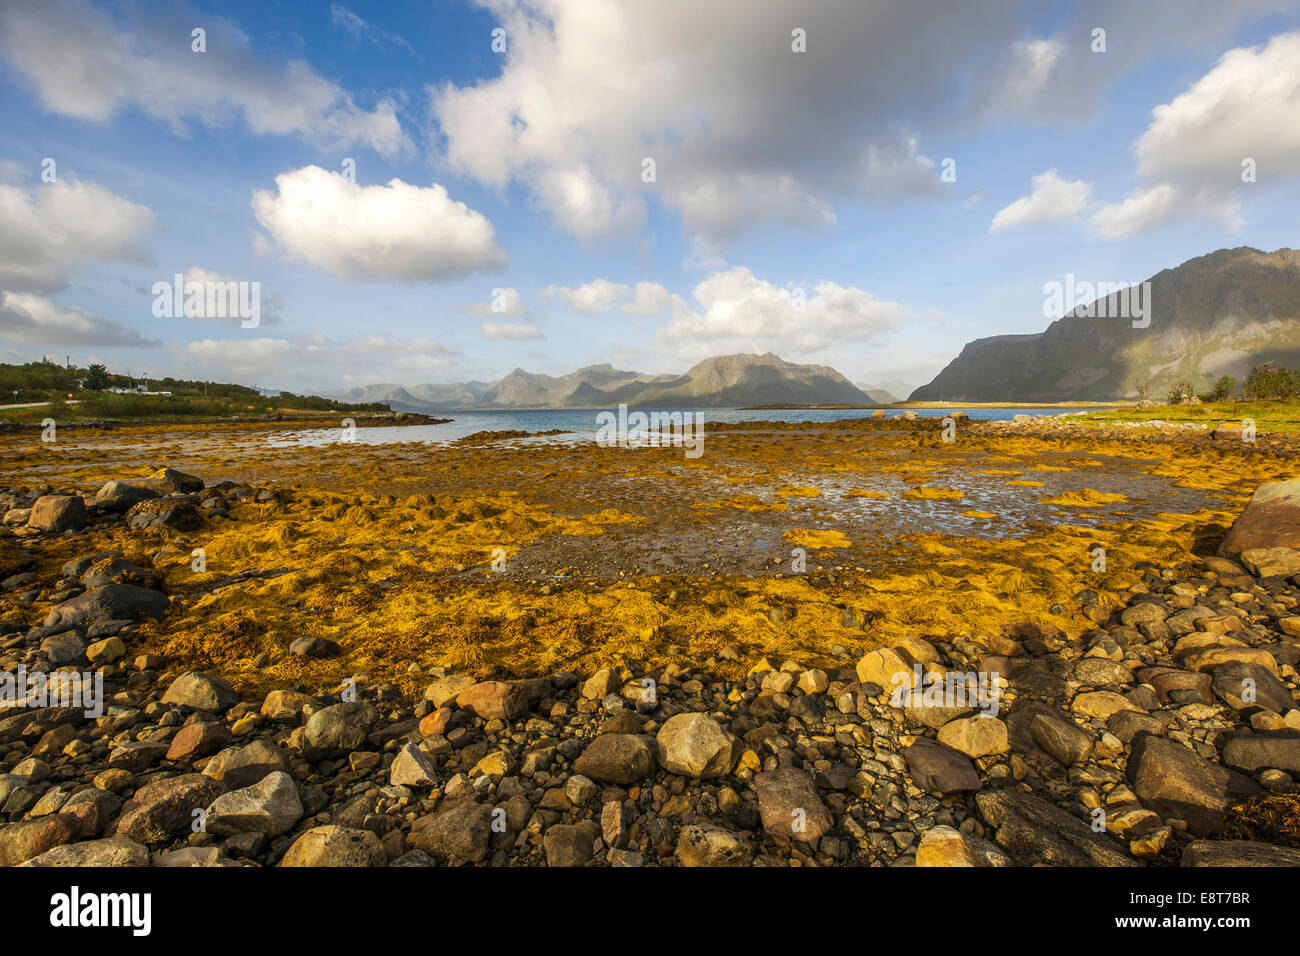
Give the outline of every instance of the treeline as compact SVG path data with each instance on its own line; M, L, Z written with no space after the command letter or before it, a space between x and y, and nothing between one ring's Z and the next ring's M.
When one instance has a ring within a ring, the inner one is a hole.
M1176 405L1192 403L1194 398L1204 402L1220 402L1232 399L1247 400L1294 399L1300 397L1300 369L1288 369L1269 362L1252 367L1246 379L1239 383L1229 375L1223 375L1205 392L1198 393L1192 383L1185 381L1176 382L1170 389L1167 396L1167 404ZM1134 384L1140 400L1147 400L1148 386L1141 382Z

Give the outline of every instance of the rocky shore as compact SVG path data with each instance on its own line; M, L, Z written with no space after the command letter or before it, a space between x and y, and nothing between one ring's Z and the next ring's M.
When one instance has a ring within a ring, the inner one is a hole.
M1073 639L1052 625L1027 623L1006 631L832 649L838 668L761 658L740 681L716 676L742 652L731 645L700 665L629 666L581 674L510 675L411 670L428 683L418 700L361 673L335 687L290 686L252 695L215 673L187 670L136 645L142 621L168 614L173 600L152 568L121 553L79 553L54 576L34 569L41 550L74 543L87 527L182 532L208 520L229 520L237 502L276 502L275 488L203 480L166 468L148 479L110 482L92 496L43 489L0 489L0 607L0 864L34 866L376 866L483 865L1258 866L1300 865L1300 480L1264 485L1201 569L1148 568L1117 604L1082 589L1068 610L1087 626ZM306 639L291 645L294 656L330 656L329 641ZM51 607L40 619L28 619L37 600Z

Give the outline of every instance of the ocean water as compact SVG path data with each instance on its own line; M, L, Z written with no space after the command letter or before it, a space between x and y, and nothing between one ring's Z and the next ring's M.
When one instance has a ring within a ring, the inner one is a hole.
M357 427L354 440L358 443L373 445L410 442L439 443L457 440L478 432L513 430L540 432L561 429L561 434L535 438L527 441L594 441L599 427L599 409L531 409L494 411L451 411L433 414L453 420L444 424L415 426ZM870 417L874 409L766 409L711 408L707 409L680 409L702 414L705 422L777 421L784 422L822 422ZM341 441L344 434L341 420L340 428L303 430L279 433L271 437L272 444L317 446ZM972 420L1008 420L1017 414L1061 414L1073 410L1046 406L1031 408L991 408L963 409ZM944 417L955 409L938 408L913 409L921 417ZM887 410L887 417L894 418L901 416L900 410ZM640 409L648 413L655 409Z

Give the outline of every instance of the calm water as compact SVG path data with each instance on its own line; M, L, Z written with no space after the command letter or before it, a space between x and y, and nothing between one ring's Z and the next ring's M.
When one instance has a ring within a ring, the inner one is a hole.
M362 427L356 429L355 442L374 445L408 442L433 443L453 441L481 431L516 430L538 432L562 429L563 433L531 441L588 441L596 439L600 409L547 409L543 410L460 411L435 413L454 420L445 424L420 426ZM821 422L871 417L873 409L772 409L756 410L711 408L695 410L703 414L706 422L777 421L784 422ZM272 436L272 443L278 445L321 445L341 441L342 429L318 429L283 433ZM963 409L972 420L1008 420L1016 414L1061 414L1072 410L1046 406L1033 408L993 408ZM944 408L922 409L911 409L922 417L943 417L953 410ZM902 411L889 410L886 416L897 419Z

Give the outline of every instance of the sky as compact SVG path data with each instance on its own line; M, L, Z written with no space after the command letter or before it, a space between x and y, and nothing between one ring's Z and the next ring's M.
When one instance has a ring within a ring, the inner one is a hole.
M838 0L531 0L317 3L6 0L0 4L0 361L99 361L124 374L197 378L324 394L378 382L413 384L497 379L514 368L560 375L590 363L674 374L713 354L773 352L790 361L830 365L855 382L925 384L976 337L1043 330L1049 282L1135 282L1221 247L1294 248L1300 213L1300 0L1099 0L1083 3ZM178 274L183 292L238 289L247 309L169 301Z

